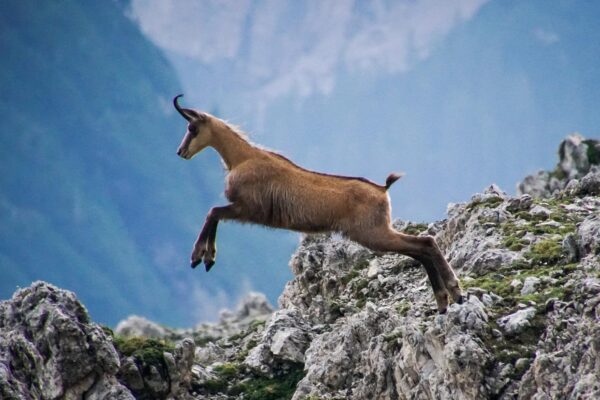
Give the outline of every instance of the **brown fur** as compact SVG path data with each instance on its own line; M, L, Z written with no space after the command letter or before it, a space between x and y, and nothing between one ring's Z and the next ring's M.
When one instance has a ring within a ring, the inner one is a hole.
M440 312L445 312L449 293L455 301L462 302L462 295L456 276L441 253L433 237L411 236L395 231L391 226L391 208L387 189L402 175L391 174L383 186L362 178L348 177L319 173L302 168L279 154L251 145L236 128L217 118L208 114L192 110L178 108L177 97L174 105L190 123L177 153L185 159L189 159L209 145L219 152L228 170L225 194L231 204L221 207L214 207L210 212L195 244L191 259L193 268L204 260L207 271L213 266L216 254L216 231L219 220L233 220L309 233L335 231L375 251L392 251L415 258L423 264L431 282Z

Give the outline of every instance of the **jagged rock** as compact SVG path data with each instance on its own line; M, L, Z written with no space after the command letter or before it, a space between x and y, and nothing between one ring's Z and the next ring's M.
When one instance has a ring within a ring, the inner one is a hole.
M542 206L538 205L537 205L531 209L530 214L536 217L540 217L547 218L550 214L550 210Z
M596 147L598 143L597 141L586 141L580 134L573 134L565 139L560 145L559 150L559 159L558 167L565 173L568 180L581 177L589 171L591 165L591 161L589 158L588 146Z
M577 230L577 235L579 239L579 253L583 256L590 254L600 254L600 217L597 213L596 215L591 215L580 223Z
M580 197L585 196L595 196L600 195L600 168L595 165L594 169L575 184L567 191L571 193L569 194L575 195Z
M29 287L16 292L12 299L0 303L0 398L30 398L51 399L60 398L71 399L82 398L85 392L86 398L134 399L131 393L116 380L115 376L120 366L119 356L115 350L110 339L98 325L90 321L87 312L72 292L60 289L44 282L36 282Z
M254 318L266 315L270 315L274 311L272 307L264 294L256 292L249 292L243 299L238 307L234 316L234 320L242 320L246 318Z
M215 341L221 338L225 338L233 335L237 335L249 329L250 325L259 321L266 321L271 315L274 309L269 303L265 295L261 293L250 292L239 303L235 311L225 310L222 311L218 322L214 323L201 323L192 330L184 330L177 333L179 338L181 335L198 337L201 341Z
M580 312L572 305L564 304L556 308L549 317L550 324L538 345L534 361L523 377L518 393L519 398L526 399L569 398L578 398L587 399L600 398L600 326L599 322L600 314L600 297L584 290L582 294L587 298L586 303L590 305Z
M523 283L523 286L520 292L522 296L523 295L526 295L531 294L535 292L537 287L541 281L542 280L537 277L526 277Z
M511 212L525 211L530 209L533 203L533 198L528 194L524 194L519 197L515 198L509 198L506 205L506 210Z
M272 367L282 363L304 363L304 354L307 348L311 338L310 327L296 308L290 308L276 311L269 321L263 333L260 344L251 350L244 363L257 371L264 374L268 374L272 369Z
M500 327L508 334L516 334L523 330L531 325L530 321L536 314L536 309L533 307L528 307L528 308L520 310L514 313L501 318L497 322Z
M580 134L572 134L562 141L559 148L559 161L554 172L540 171L534 175L530 175L517 185L517 194L528 194L534 197L547 198L566 188L569 193L576 195L597 195L600 190L600 173L589 173L592 168L600 163L600 141L591 139L586 140ZM584 184L577 180L586 176Z
M119 380L135 395L136 399L165 399L184 400L190 398L189 391L191 386L192 368L194 360L194 353L195 345L192 339L187 338L177 343L172 351L166 351L160 352L160 348L149 349L148 346L155 344L148 341L145 348L142 341L141 348L142 354L122 355L121 366L118 375Z
M115 333L126 336L140 336L152 338L163 338L169 335L171 332L165 328L140 316L133 315L118 323L115 329Z
M568 233L564 238L562 242L562 246L565 250L567 254L568 260L570 262L577 262L580 258L580 251L578 246L577 237L576 233Z
M196 348L195 354L195 358L196 362L204 366L212 364L212 363L225 360L225 356L226 354L225 350L213 342L209 342L204 346L200 346Z

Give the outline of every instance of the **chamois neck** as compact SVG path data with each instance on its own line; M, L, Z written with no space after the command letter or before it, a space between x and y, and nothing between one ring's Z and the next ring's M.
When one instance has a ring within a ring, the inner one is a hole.
M221 121L216 121L213 136L212 146L221 156L228 170L230 170L241 163L252 157L254 150L253 146L232 127Z

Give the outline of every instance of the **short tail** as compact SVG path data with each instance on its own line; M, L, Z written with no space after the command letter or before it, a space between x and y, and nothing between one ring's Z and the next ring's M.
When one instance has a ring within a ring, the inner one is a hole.
M393 183L394 183L403 176L404 176L404 173L392 173L387 177L385 185L385 190L388 190Z

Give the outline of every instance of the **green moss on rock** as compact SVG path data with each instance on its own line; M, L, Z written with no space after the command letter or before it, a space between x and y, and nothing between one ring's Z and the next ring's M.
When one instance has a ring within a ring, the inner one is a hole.
M424 223L409 223L402 231L403 233L411 235L418 235L428 230L428 225Z
M599 165L600 163L600 150L597 146L597 141L588 139L583 141L587 146L587 155L589 163L593 165Z
M566 255L561 243L557 240L547 239L538 242L531 246L530 250L524 256L530 260L531 260L532 265L543 265L558 264L564 259Z
M278 400L291 399L296 389L297 384L304 376L304 364L295 364L283 373L271 378L247 373L239 363L226 363L214 368L215 379L208 380L201 385L197 389L206 391L213 394L220 393L237 398L242 398L248 400Z
M480 207L489 208L495 208L503 202L503 199L500 197L490 197L482 201L477 200L472 202L467 206L467 210L473 210Z
M172 353L174 351L175 347L174 343L168 341L142 337L127 337L116 335L113 340L116 350L123 356L133 356L137 361L143 365L153 365L162 367L165 366L163 353L166 352Z
M305 375L302 364L298 364L293 367L283 375L273 378L257 377L243 381L232 388L233 393L243 394L243 398L249 400L278 400L291 399L296 389L298 383Z

